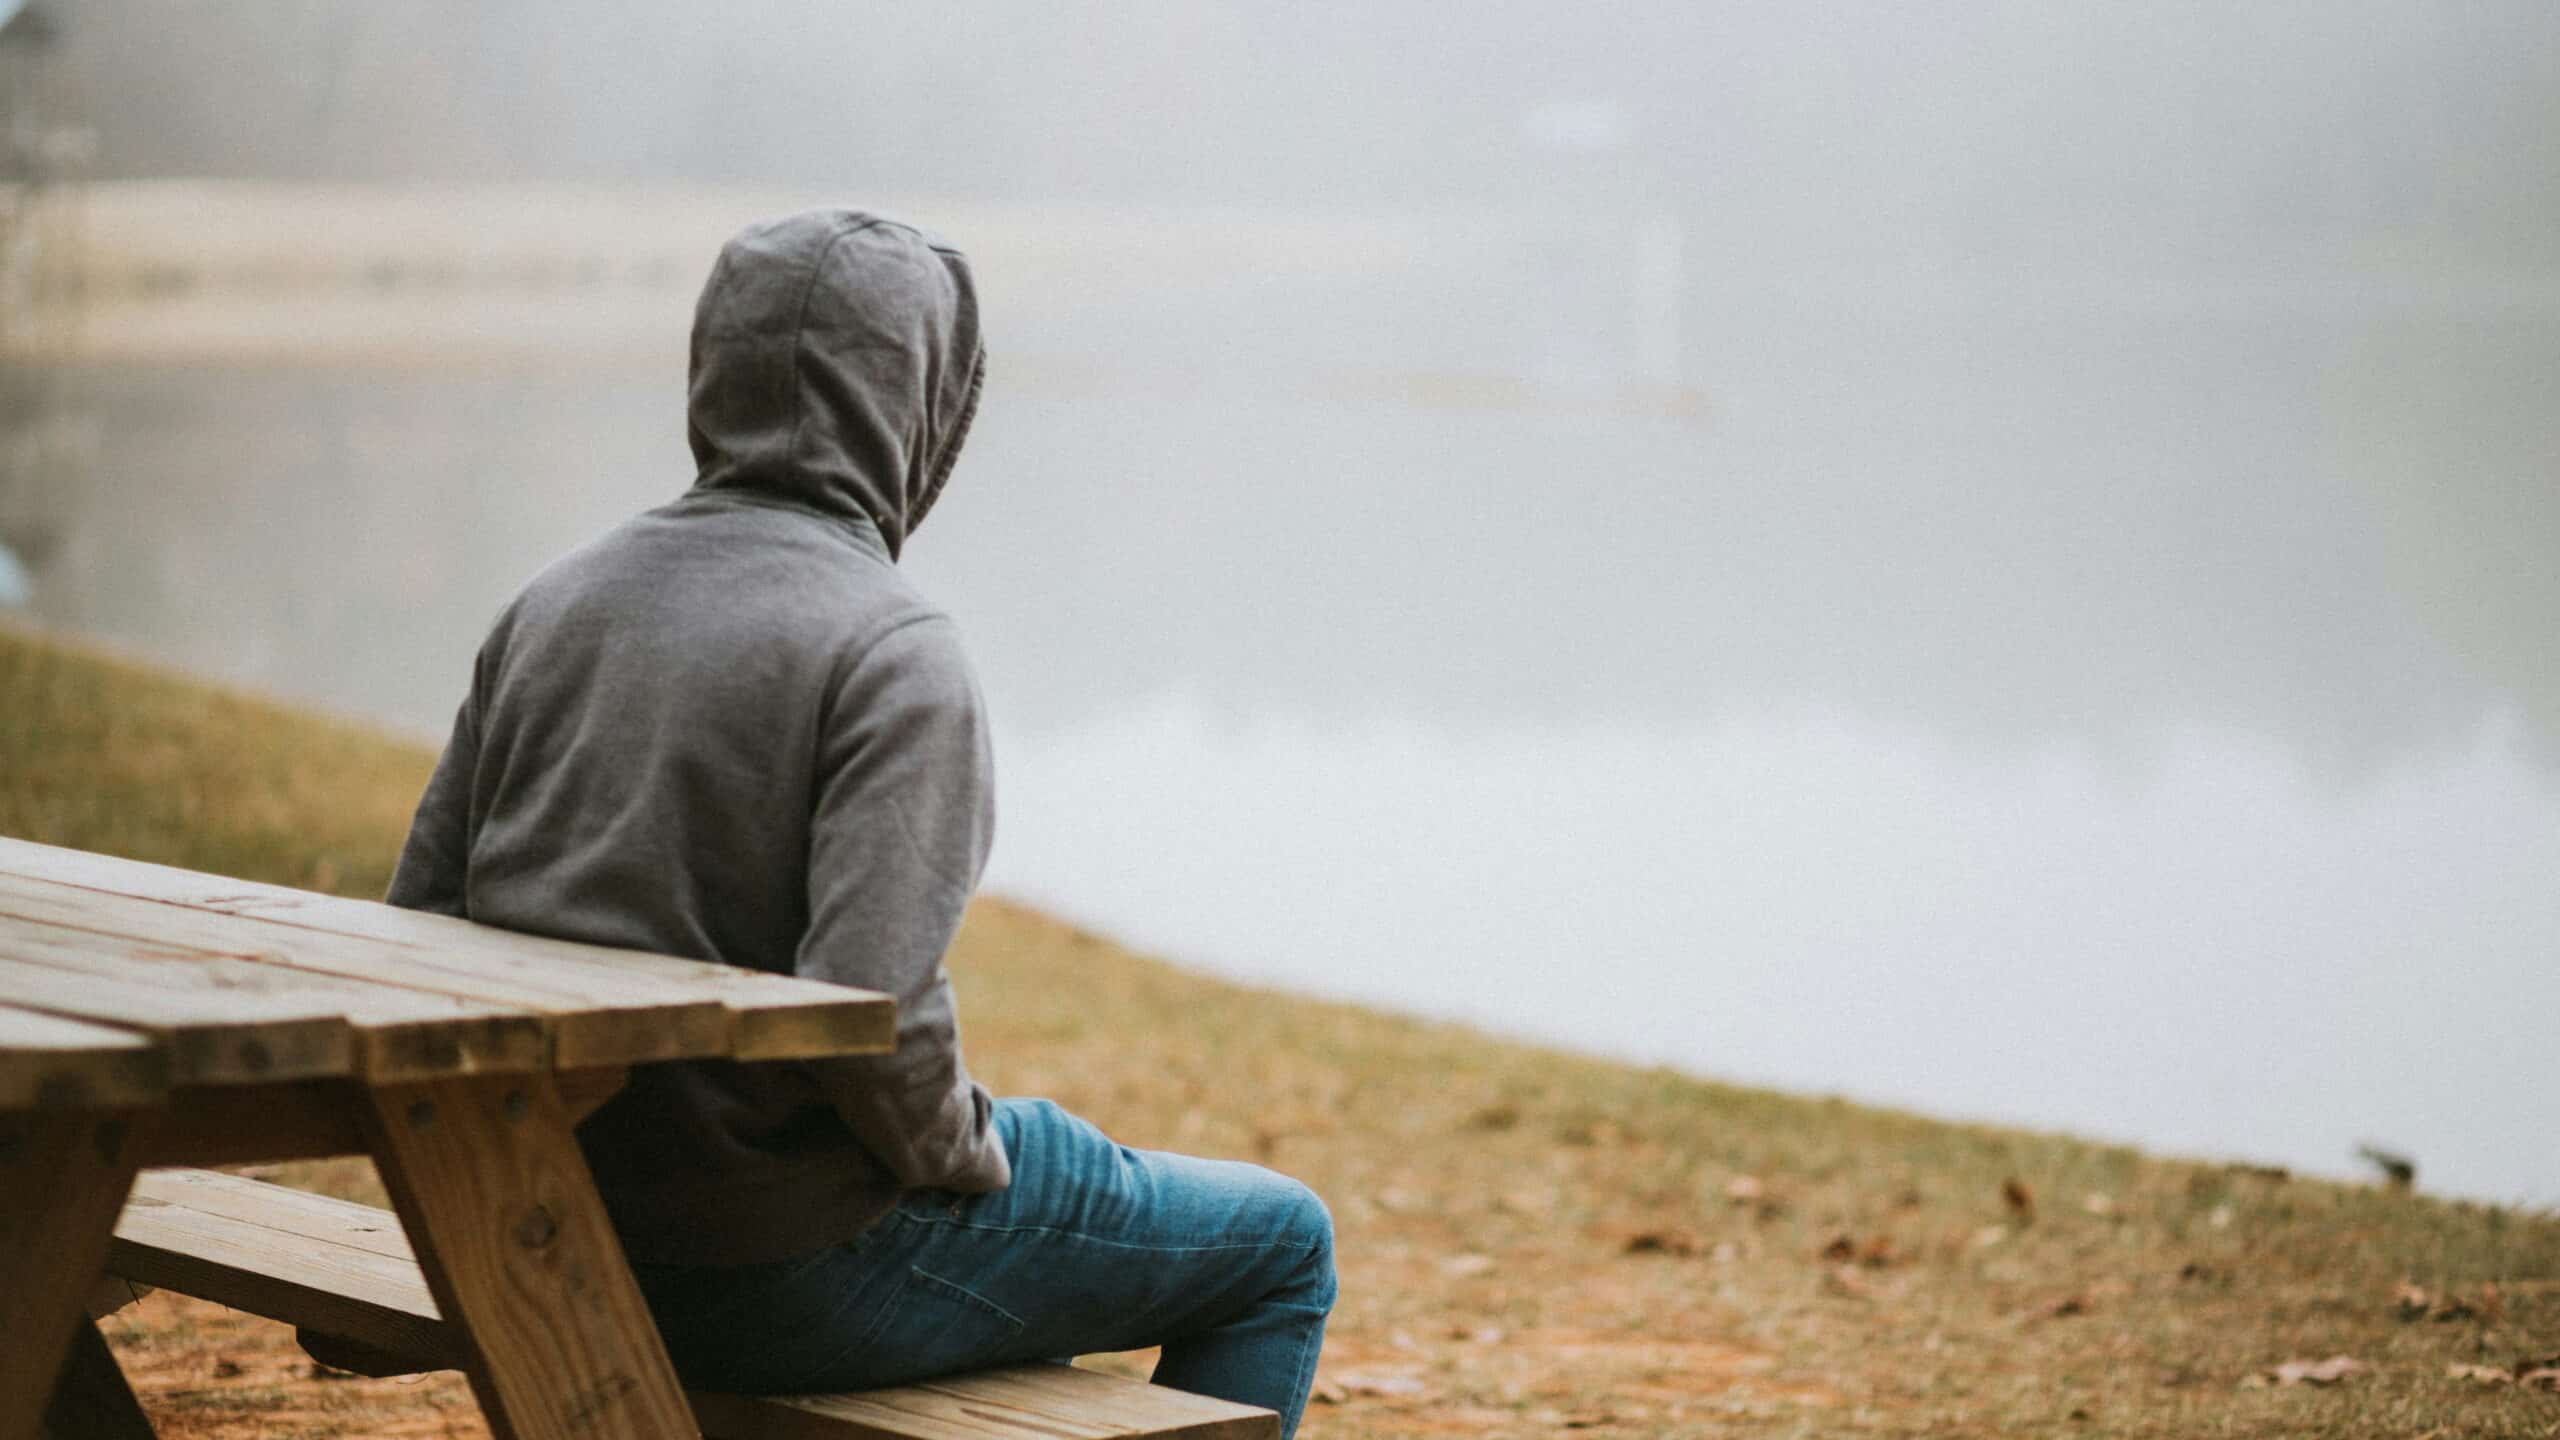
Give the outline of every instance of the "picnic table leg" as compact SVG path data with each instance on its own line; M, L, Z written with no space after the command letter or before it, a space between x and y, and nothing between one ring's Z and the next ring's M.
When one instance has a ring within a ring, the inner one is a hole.
M82 1301L103 1270L108 1243L157 1115L138 1111L28 1111L0 1114L0 1338L0 1440L34 1440L77 1329L89 1324Z
M376 1161L440 1310L462 1335L470 1381L497 1440L693 1440L699 1431L575 1142L568 1113L549 1074L445 1080L372 1089L368 1127Z
M44 1429L49 1440L153 1440L153 1431L103 1335L94 1324L83 1324L75 1330L72 1345L45 1416Z

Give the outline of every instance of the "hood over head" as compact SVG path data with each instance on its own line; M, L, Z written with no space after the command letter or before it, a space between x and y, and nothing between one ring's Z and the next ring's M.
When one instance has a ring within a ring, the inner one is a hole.
M813 210L748 227L725 245L697 303L690 352L689 432L698 470L695 489L751 492L845 519L868 518L894 558L936 499L962 447L983 382L984 357L973 281L965 257L906 225L852 209Z

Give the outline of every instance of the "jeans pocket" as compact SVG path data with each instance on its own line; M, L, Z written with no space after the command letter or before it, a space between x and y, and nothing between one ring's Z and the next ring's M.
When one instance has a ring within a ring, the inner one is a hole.
M1018 1357L1012 1355L1026 1327L1023 1320L977 1292L921 1268L910 1268L890 1309L866 1344L842 1362L860 1373L846 1377L862 1385L884 1385L972 1369Z

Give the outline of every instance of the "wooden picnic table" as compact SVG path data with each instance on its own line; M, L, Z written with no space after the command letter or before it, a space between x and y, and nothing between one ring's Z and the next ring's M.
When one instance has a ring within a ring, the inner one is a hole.
M33 1440L138 1170L365 1153L375 1160L441 1313L458 1331L471 1384L499 1440L696 1436L695 1423L573 1139L574 1123L617 1090L629 1065L675 1059L783 1060L886 1051L894 1038L893 1002L870 992L711 964L516 934L453 919L0 837L0 1440Z

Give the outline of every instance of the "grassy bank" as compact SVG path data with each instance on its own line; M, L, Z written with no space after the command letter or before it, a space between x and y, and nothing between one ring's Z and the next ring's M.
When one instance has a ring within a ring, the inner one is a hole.
M2560 1394L2489 1377L2560 1352L2560 1220L2283 1175L1697 1081L1206 980L1017 906L988 900L974 909L955 956L974 1063L1000 1091L1052 1094L1128 1142L1257 1159L1301 1175L1327 1196L1340 1223L1344 1292L1309 1435L1540 1434L1570 1427L1604 1435L2534 1436L2560 1434ZM0 832L356 895L378 894L430 755L362 732L0 630ZM316 1378L279 1327L157 1295L108 1324L165 1436L478 1434L476 1414L453 1376L409 1384ZM2358 1365L2333 1383L2281 1383L2281 1366L2339 1355ZM298 1173L315 1184L361 1191L362 1171L343 1165Z

